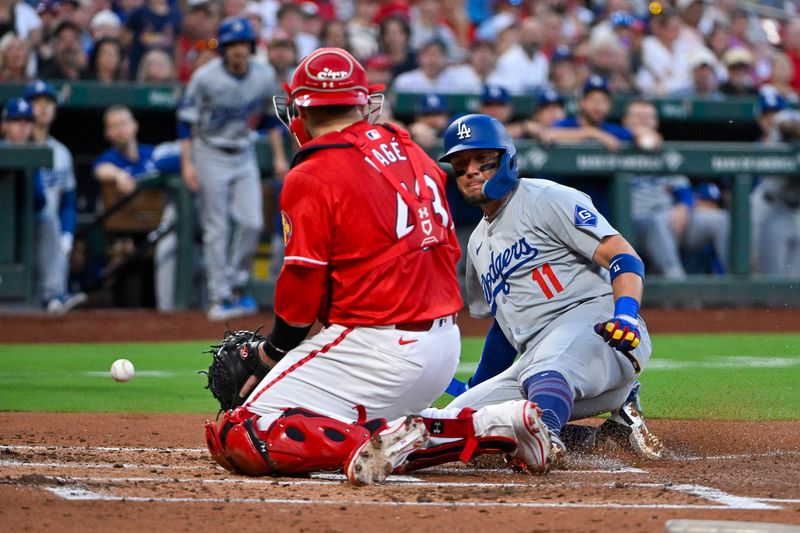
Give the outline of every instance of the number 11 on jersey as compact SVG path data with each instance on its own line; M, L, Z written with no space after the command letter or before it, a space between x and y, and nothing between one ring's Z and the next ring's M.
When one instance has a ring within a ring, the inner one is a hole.
M548 300L553 299L555 290L555 294L561 293L564 289L556 276L549 263L545 263L540 267L538 267L533 270L532 275L533 280L537 283L545 296Z

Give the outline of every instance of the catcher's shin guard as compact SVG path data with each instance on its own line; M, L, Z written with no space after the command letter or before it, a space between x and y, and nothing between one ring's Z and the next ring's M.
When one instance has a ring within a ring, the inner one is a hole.
M466 462L477 455L503 453L512 466L522 471L544 473L552 466L550 434L540 419L540 412L536 404L525 400L520 400L487 406L477 411L466 408L460 412L457 419L425 419L432 437L457 438L458 440L419 450L410 455L406 463L397 469L398 473L407 472L456 460Z
M373 426L378 430L386 426L384 421L367 422L363 425L346 423L302 409L290 409L273 422L267 430L260 430L257 426L258 417L241 408L226 413L219 426L219 431L210 423L206 425L207 443L213 458L227 470L252 476L298 474L322 470L336 470L342 468L351 451L371 438L372 433L369 428Z
M227 470L234 473L244 473L241 469L236 466L232 461L225 445L226 438L230 430L252 415L252 414L241 408L229 410L224 412L218 426L212 422L207 422L205 426L206 444L213 459L221 466Z
M455 461L467 462L476 456L487 454L502 454L513 453L517 447L517 443L513 438L503 435L476 435L473 417L476 411L470 408L463 408L456 418L434 418L422 417L431 437L449 439L458 439L417 450L410 454L406 462L395 469L395 473L403 473Z

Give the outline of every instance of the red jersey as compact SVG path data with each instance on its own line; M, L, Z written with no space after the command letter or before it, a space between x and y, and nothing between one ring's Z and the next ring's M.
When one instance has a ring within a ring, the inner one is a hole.
M286 246L285 265L327 269L327 300L321 307L320 322L347 325L384 325L432 319L454 313L463 306L455 266L460 254L444 190L446 175L403 131L362 121L340 131L328 133L304 145L300 157L306 156L286 176L280 199ZM415 176L412 165L420 169L422 175Z

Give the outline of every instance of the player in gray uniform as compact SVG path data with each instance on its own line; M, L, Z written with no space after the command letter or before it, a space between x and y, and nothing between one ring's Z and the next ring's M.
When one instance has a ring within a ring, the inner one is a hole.
M264 114L271 113L271 98L276 92L275 79L267 67L251 58L255 43L255 34L246 18L229 18L220 25L218 39L223 57L210 61L195 72L188 84L178 112L179 136L182 140L182 174L188 189L199 192L199 207L211 305L208 315L211 320L222 320L257 312L257 303L245 291L249 279L253 256L258 244L263 223L260 175L253 147L254 128ZM229 254L228 249L230 218L237 224Z
M631 245L596 211L588 195L551 181L534 179L519 180L515 146L502 123L487 115L467 115L452 123L445 134L445 154L440 160L452 164L460 192L468 201L480 206L486 214L469 239L466 290L471 315L495 318L488 334L481 364L492 364L491 359L512 362L517 354L523 354L510 367L458 396L449 406L477 408L523 397L538 404L551 437L553 456L565 457L560 434L568 421L612 411L612 424L626 428L634 448L647 457L660 457L662 444L646 430L638 405L638 376L647 363L652 349L647 329L638 312L642 294L644 267ZM610 286L599 267L610 270Z
M730 229L730 214L723 208L707 206L695 201L691 181L684 175L642 175L633 177L631 184L632 219L636 234L636 248L641 250L653 272L675 279L686 278L686 273L681 260L680 250L699 250L711 243L722 271L727 270ZM628 104L622 124L631 131L638 146L650 150L659 149L664 141L658 130L658 115L655 106L646 100L635 99Z
M68 291L69 261L73 245L76 220L76 182L72 154L66 146L50 135L50 128L56 117L56 94L52 85L46 81L36 80L25 86L24 96L31 105L33 118L32 140L36 143L46 145L52 149L53 167L39 169L39 177L43 186L46 200L44 208L37 216L37 255L41 296L44 305L48 312L56 314L64 313L87 301L87 295L81 291L71 295Z
M795 176L764 176L751 195L753 253L755 269L757 273L800 279L800 180ZM800 112L793 109L785 109L787 102L778 94L771 94L762 90L760 101L762 118L768 113L773 114L764 140L765 144L774 144L784 142L792 142L800 139Z

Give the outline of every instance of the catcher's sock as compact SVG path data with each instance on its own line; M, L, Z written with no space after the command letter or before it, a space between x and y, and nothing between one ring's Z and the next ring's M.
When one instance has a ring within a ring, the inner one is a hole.
M526 379L523 385L528 399L537 404L542 411L541 419L553 434L559 435L562 427L569 421L573 408L573 392L564 377L557 371L544 371L536 374Z

